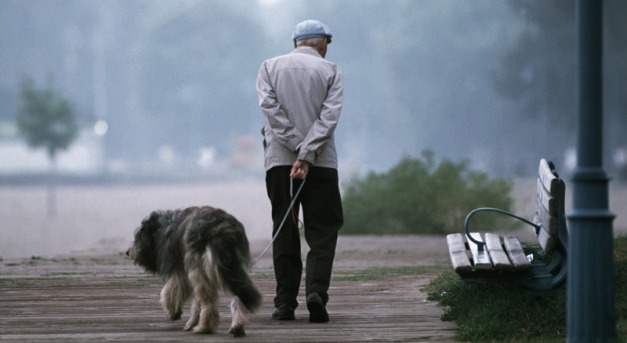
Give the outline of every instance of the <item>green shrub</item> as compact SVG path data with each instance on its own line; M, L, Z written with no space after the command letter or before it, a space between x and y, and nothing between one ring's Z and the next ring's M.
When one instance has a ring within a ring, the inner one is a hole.
M343 198L345 225L341 232L345 234L439 234L455 232L461 232L466 214L471 210L478 207L495 207L509 211L514 203L510 195L512 182L505 179L490 179L486 173L468 170L467 162L455 163L445 159L436 166L434 154L429 151L424 151L421 159L405 158L386 173L379 174L371 172L363 179L352 179L346 186ZM513 227L515 223L502 216L488 215L477 215L473 220L472 229L486 231Z
M618 237L614 238L614 253L615 275L615 309L617 321L616 324L616 330L618 338L617 342L627 342L627 236L622 235Z

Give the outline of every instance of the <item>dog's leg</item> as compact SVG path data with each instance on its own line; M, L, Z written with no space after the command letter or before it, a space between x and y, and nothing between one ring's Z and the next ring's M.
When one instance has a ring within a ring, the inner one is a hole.
M199 307L198 324L192 329L196 333L212 333L216 331L219 325L218 298L219 286L214 268L211 264L211 259L206 257L211 254L208 252L202 257L203 265L195 265L194 268L191 268L188 275L193 287L194 297Z
M236 295L232 300L230 306L232 318L232 322L228 333L236 337L241 337L245 336L245 331L244 327L248 320L248 312L239 299Z
M198 324L200 312L200 310L198 302L194 299L193 298L190 310L190 316L184 328L185 331L188 331Z
M165 313L167 318L173 321L177 320L181 318L182 311L176 306L176 294L175 278L170 278L165 284L161 291L160 298L160 302Z
M199 302L200 306L199 317L198 325L193 328L194 333L213 333L216 331L219 324L219 313L215 302L209 300L209 298L202 298Z
M182 308L189 295L189 287L186 279L184 275L182 276L177 274L168 279L161 292L160 302L166 314L167 318L174 321L181 319L182 312Z

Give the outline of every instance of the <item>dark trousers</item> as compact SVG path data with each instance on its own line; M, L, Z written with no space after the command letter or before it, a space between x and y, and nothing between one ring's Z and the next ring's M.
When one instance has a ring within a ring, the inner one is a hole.
M339 229L343 224L343 215L337 169L328 168L311 167L304 185L293 208L293 212L285 221L281 230L273 244L273 260L277 285L274 303L276 307L286 304L296 308L298 304L296 300L299 291L303 268L299 230L297 221L300 208L302 206L305 239L310 249L306 258L306 268L305 289L306 295L314 292L320 295L325 304L328 302L328 294ZM290 166L280 166L268 170L266 174L266 188L272 207L272 217L274 225L273 237L291 202L290 191ZM294 180L292 193L296 193L302 181Z

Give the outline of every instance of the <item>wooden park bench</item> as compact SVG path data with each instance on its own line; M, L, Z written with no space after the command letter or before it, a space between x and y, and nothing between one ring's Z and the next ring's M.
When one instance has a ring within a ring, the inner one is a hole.
M463 278L492 277L514 282L538 292L543 292L556 288L565 282L567 273L568 243L568 233L566 225L564 204L565 194L565 185L556 172L553 164L543 158L539 165L536 196L536 211L533 219L528 220L510 212L495 208L478 208L468 213L464 225L464 233L447 234L447 241L450 257L455 271ZM501 236L494 233L470 232L469 228L472 217L479 212L491 212L508 216L521 221L533 228L534 233L542 250L540 254L542 258L535 258L532 254L528 255L524 252L523 246L516 235Z

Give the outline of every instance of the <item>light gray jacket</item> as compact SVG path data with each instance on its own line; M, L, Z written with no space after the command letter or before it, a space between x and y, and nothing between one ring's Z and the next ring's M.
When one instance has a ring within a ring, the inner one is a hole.
M259 70L257 80L257 89L260 107L266 118L266 123L263 129L264 141L264 165L266 170L276 166L292 165L297 159L307 161L317 167L337 168L337 156L334 138L334 132L339 120L343 99L343 88L342 73L335 64L322 58L315 49L303 46L295 48L292 52L264 61ZM316 157L316 150L320 150L320 154Z

